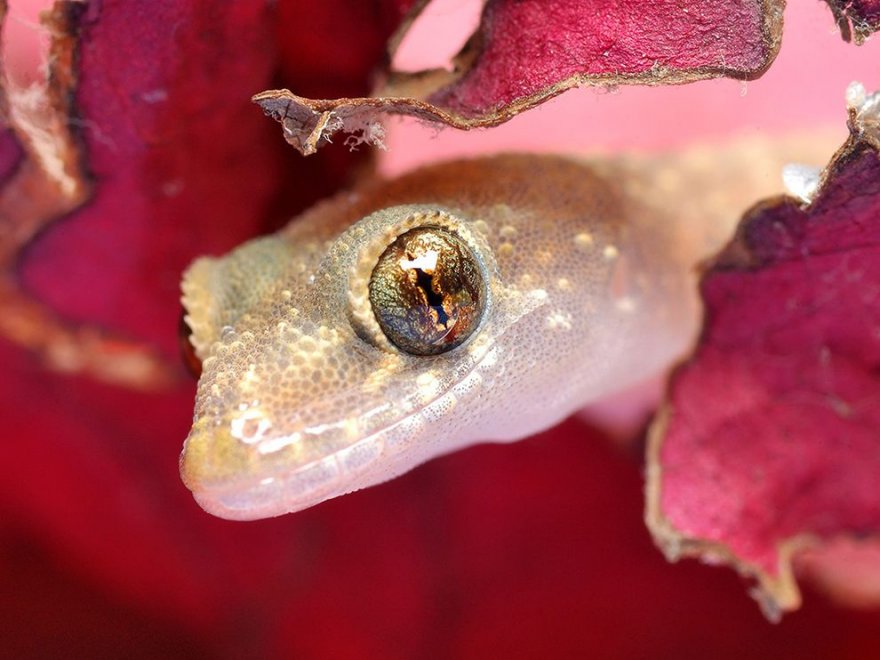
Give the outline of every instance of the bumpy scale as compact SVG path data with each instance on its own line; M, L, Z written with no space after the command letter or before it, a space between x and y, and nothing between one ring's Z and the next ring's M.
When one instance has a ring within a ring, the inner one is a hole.
M193 425L181 458L182 477L203 509L229 519L254 519L290 512L390 479L435 456L481 441L514 441L551 426L586 403L658 372L683 352L694 338L698 317L693 263L719 245L751 197L726 199L704 192L700 177L718 176L703 154L668 165L663 161L622 161L600 164L547 156L502 156L433 166L388 182L374 182L315 206L277 234L248 242L221 259L200 258L185 273L183 299L196 353L203 362ZM764 162L746 147L735 172L749 178L744 196L768 191L779 164ZM401 236L428 227L421 252L398 241L399 253L388 250ZM405 333L404 339L386 336L384 318L391 318ZM458 329L463 331L447 346L432 348Z

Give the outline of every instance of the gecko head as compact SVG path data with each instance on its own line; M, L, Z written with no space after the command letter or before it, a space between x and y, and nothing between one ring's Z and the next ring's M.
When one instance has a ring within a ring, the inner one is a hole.
M542 302L537 298L528 302L501 281L496 262L477 223L448 210L404 204L371 213L337 235L311 240L305 224L298 241L295 230L285 238L269 237L246 244L222 259L199 259L185 275L183 300L194 346L203 363L193 424L181 458L181 474L203 509L231 520L261 518L303 509L330 498L392 478L435 456L486 436L480 415L479 397L498 375L499 339L516 320Z

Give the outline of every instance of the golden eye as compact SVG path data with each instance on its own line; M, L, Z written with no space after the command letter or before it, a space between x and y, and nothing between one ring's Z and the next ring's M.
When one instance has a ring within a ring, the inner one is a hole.
M369 280L369 298L375 318L388 340L404 352L417 355L434 355L450 350L465 341L478 326L485 307L486 286L478 260L466 243L455 233L441 227L421 226L400 235L380 256Z

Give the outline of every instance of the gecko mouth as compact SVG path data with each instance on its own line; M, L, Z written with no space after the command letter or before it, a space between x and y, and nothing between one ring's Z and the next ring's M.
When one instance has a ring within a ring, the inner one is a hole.
M426 445L421 435L435 423L440 410L453 407L456 397L482 380L478 369L487 366L487 358L494 362L494 349L490 349L470 366L463 378L411 413L371 430L351 445L338 448L322 458L291 468L270 470L261 476L257 473L235 475L229 479L184 479L203 509L221 517L242 520L263 518L305 509L324 501L395 477L433 456L443 452L436 439ZM274 443L276 448L307 440L301 431Z
M399 451L389 453L387 440L397 432L400 445L412 439L419 429L409 423L419 415L415 413L376 430L348 447L338 449L321 458L292 468L267 470L262 476L258 472L230 475L226 478L201 479L188 469L186 451L181 458L181 472L187 485L202 508L219 517L236 520L260 519L306 509L323 501L393 478L411 468L411 461L392 460L406 454ZM369 469L382 457L381 471Z
M483 380L482 372L495 366L499 360L497 340L505 335L506 331L484 346L452 383L412 412L371 429L363 429L367 434L352 444L335 450L323 457L292 468L282 469L279 465L261 475L257 472L236 475L230 479L199 481L186 480L199 504L210 513L227 519L244 520L264 518L302 510L329 499L389 480L436 456L454 450L459 443L481 439L474 437L461 437L457 443L449 443L447 439L425 431L434 429L439 418L453 410L457 402L475 390Z
M257 480L249 480L249 484L237 483L214 486L194 494L205 509L223 517L237 519L255 519L299 511L336 497L391 479L405 472L424 459L415 457L411 461L406 453L399 451L388 452L390 438L393 444L404 445L411 441L423 426L413 423L421 413L413 413L402 419L377 430L348 447L337 450L321 459ZM380 470L373 469L379 459L383 459Z

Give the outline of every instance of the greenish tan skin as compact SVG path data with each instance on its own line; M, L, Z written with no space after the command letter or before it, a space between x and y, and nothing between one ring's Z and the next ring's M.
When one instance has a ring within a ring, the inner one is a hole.
M433 166L388 182L375 182L315 206L279 233L244 244L223 258L200 258L188 269L183 282L184 303L196 353L203 361L193 424L181 457L181 476L203 509L227 519L255 519L287 513L393 478L429 459L481 441L513 441L549 427L587 403L657 373L685 351L695 334L698 316L693 264L726 237L745 202L717 214L717 202L678 204L686 188L700 184L701 166L671 168L652 161L595 164L549 156L502 156ZM487 284L487 302L479 327L461 346L436 356L407 355L383 336L370 307L367 284L378 257L401 233L422 225L445 227L464 240L477 258Z

